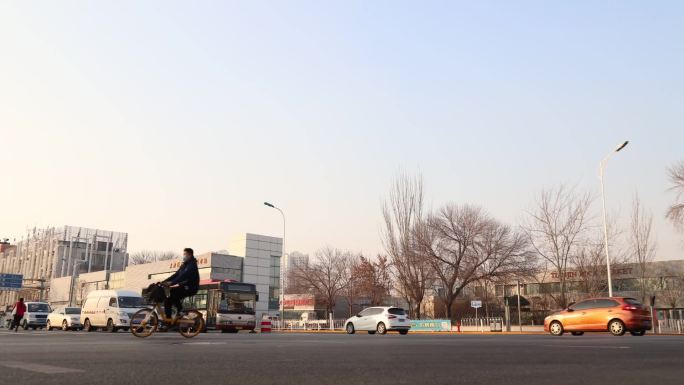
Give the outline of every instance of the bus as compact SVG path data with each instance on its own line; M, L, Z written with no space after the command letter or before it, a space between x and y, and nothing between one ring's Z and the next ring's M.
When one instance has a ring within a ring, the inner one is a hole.
M207 329L214 330L220 330L224 333L236 333L241 330L254 330L256 326L256 319L255 310L259 295L254 284L238 282L233 280L202 280L196 295L184 299L183 307L189 309L193 308L201 312L205 319Z

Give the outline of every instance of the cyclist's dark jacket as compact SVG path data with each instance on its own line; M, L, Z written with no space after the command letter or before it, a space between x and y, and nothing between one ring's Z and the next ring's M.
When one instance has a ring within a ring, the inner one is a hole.
M164 281L170 284L174 285L178 284L186 289L189 293L189 295L193 295L197 293L200 279L197 264L197 260L193 257L186 262L183 262L178 271Z

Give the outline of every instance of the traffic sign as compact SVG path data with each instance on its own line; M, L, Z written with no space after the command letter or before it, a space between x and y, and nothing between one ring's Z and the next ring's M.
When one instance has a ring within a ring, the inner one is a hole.
M23 279L23 275L19 274L12 274L0 273L0 290L17 291L21 290L22 286Z
M474 308L481 308L482 306L482 301L478 300L472 300L471 303L471 307Z

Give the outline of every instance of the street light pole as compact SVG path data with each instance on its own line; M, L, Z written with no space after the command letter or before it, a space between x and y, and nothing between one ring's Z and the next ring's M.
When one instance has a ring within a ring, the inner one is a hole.
M520 279L517 279L517 307L518 313L519 329L522 334L521 312L521 305L520 294L521 296L520 289Z
M285 253L285 245L286 223L284 212L279 208L272 204L268 202L264 202L265 206L278 210L282 216L283 222L282 252L281 253L279 279L280 284L279 293L279 306L281 329L284 327L284 285L285 281L283 275L284 267L283 265Z
M74 288L74 286L76 282L76 273L81 264L82 264L88 261L86 260L75 260L74 263L73 270L70 282L71 282L69 296L69 306L73 306L73 299L76 295Z
M626 147L629 141L625 141L619 145L602 160L599 165L599 176L601 188L603 215L604 244L606 259L607 273L609 297L612 297L612 282L610 262L609 252L608 237L607 212L606 205L606 201L604 181L604 171L608 161L614 154Z

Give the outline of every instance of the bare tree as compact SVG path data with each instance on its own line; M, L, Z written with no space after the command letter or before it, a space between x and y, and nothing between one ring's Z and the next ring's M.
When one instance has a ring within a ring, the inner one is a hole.
M447 318L452 318L452 306L455 300L462 292L464 288L472 283L485 279L491 280L510 276L524 268L527 255L527 242L523 234L515 231L509 226L500 223L491 217L482 209L476 206L447 204L438 213L428 218L426 226L422 226L418 238L422 250L427 255L437 280L442 288L440 297L444 304Z
M591 203L590 194L578 194L562 185L557 188L542 191L538 198L533 210L529 212L527 221L522 227L533 249L538 256L549 264L549 268L553 268L552 277L559 280L559 295L552 295L557 305L563 308L567 306L567 270L571 263L571 257L578 254L584 243L583 237L588 229L588 210Z
M355 314L354 309L354 302L360 295L360 278L356 273L364 258L361 254L347 253L347 259L344 268L345 270L342 278L343 280L343 288L342 293L347 303L349 316Z
M293 268L293 273L296 281L316 296L322 300L326 307L326 311L328 315L332 314L336 304L336 299L343 291L348 281L344 278L348 271L347 265L350 254L334 248L326 247L317 251L314 255L314 259L307 264L295 264Z
M670 220L677 226L684 228L684 161L682 161L668 169L668 175L672 185L671 190L675 191L676 195L675 202L667 209L666 217Z
M357 279L359 295L369 300L371 306L375 306L382 305L389 293L392 285L388 258L379 254L375 261L362 256L359 263L355 269L354 274Z
M573 298L568 298L568 301L576 301L584 297L594 297L607 295L608 289L605 247L605 237L602 226L589 226L588 235L578 244L576 253L570 256L570 265L574 271L566 274L568 281L568 286L575 285L572 291L580 295ZM616 266L621 265L629 261L623 248L619 247L622 234L614 220L608 218L608 242L611 250L610 257L610 266Z
M421 176L412 177L402 174L395 181L390 191L389 196L383 207L384 227L382 233L382 241L391 263L396 281L396 290L408 301L412 318L419 319L421 315L421 305L431 278L431 266L426 255L421 253L416 241L417 226L423 223L423 184Z
M684 277L677 276L673 276L667 278L665 282L665 286L659 293L663 300L669 307L671 309L670 314L672 318L672 309L675 309L682 299L684 299Z
M650 290L647 270L649 263L655 259L656 249L654 237L652 233L652 229L653 215L645 210L642 206L638 195L635 195L633 200L630 227L630 244L631 262L635 263L639 284L639 289L642 302L646 302Z
M171 251L164 251L144 250L142 251L136 252L130 255L129 261L129 265L133 265L174 259L180 258L179 255Z

